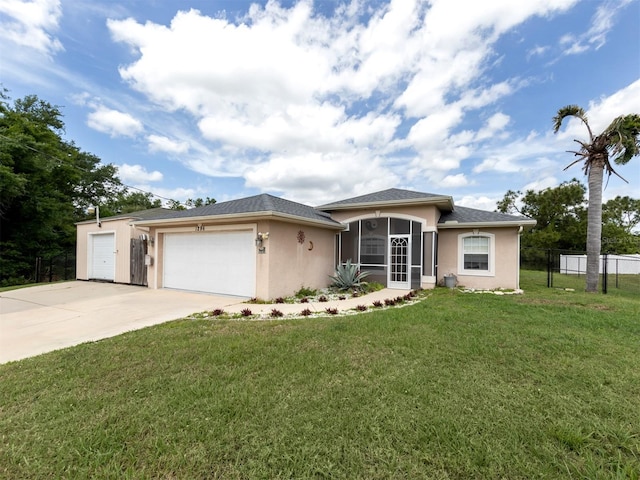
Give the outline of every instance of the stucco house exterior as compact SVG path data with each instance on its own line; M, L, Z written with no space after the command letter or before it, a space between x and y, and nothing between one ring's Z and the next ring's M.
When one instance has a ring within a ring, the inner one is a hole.
M320 206L315 208L266 194L180 211L157 209L102 219L100 227L95 221L77 223L77 278L141 284L153 288L169 288L268 299L289 295L303 287L322 288L327 286L336 266L350 259L363 270L370 272L369 280L380 282L391 289L432 288L450 274L456 275L459 284L474 288L519 288L519 240L521 231L536 224L528 218L455 206L451 196L396 189L389 189ZM140 282L142 268L145 282Z

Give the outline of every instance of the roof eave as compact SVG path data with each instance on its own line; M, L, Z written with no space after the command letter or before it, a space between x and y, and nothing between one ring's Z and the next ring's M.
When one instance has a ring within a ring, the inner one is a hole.
M209 222L222 223L226 221L260 219L269 218L267 217L276 218L291 223L295 223L319 226L340 230L344 228L342 225L336 222L318 220L271 211L263 211L261 212L251 212L230 214L212 215L207 215L187 217L182 217L151 220L143 220L130 222L134 225L145 226L157 226L162 227L170 225L176 225L176 226L194 223L202 223Z
M454 209L453 198L449 196L436 196L438 197L420 198L416 199L394 200L367 202L363 202L335 205L329 204L316 207L317 210L324 211L349 210L360 208L387 207L392 206L403 206L426 205L431 205L444 206L450 210Z
M454 229L467 228L510 227L519 227L530 228L536 225L537 221L527 219L525 220L506 221L486 222L464 222L450 221L437 224L438 229Z
M114 221L127 220L135 218L137 218L133 216L121 216L117 217L110 217L100 218L100 223L102 223ZM94 217L93 219L85 220L86 221L75 222L74 225L82 225L96 223L97 220Z

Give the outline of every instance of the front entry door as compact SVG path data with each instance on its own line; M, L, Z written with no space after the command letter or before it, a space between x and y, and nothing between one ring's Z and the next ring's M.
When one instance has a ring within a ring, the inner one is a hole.
M410 289L410 282L411 278L410 273L411 270L410 265L411 254L410 249L410 235L394 235L389 237L389 268L387 288Z

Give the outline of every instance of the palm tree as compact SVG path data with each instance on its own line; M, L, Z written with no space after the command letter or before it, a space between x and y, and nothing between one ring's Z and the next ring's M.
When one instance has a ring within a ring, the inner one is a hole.
M553 118L554 126L554 133L558 132L564 119L569 116L579 118L588 130L589 140L585 142L579 140L575 140L580 146L579 151L569 151L580 157L566 167L566 169L581 161L583 162L583 170L588 177L587 259L587 269L586 292L597 292L599 272L599 261L601 249L602 214L602 193L604 172L608 175L614 174L623 179L612 167L609 157L611 155L615 164L624 165L633 157L640 154L640 115L634 114L619 116L599 135L594 136L584 111L581 107L574 105L568 105L558 110L557 115Z

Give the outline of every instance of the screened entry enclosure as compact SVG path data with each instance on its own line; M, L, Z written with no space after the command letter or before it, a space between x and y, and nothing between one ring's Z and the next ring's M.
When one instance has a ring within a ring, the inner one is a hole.
M436 232L423 232L422 222L400 218L387 217L361 219L348 223L347 229L338 235L338 263L344 264L349 260L358 265L361 271L370 272L366 280L378 282L389 288L408 289L421 287L422 276L436 276L435 265Z

